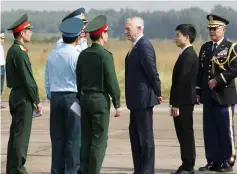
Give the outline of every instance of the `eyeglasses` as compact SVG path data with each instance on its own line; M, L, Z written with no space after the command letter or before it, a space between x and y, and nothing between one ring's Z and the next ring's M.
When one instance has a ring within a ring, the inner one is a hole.
M206 28L210 31L215 31L221 27L222 26L217 26L215 27L208 27Z
M208 27L206 28L210 31L215 31L219 28L217 27Z

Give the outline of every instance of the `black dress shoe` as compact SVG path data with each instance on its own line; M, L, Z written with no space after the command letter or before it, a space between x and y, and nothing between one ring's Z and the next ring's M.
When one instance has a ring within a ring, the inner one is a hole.
M206 171L219 171L217 170L221 167L213 162L209 164L207 164L203 167L201 167L200 166L199 171L205 172Z
M227 162L224 163L219 167L217 171L220 172L232 172L233 170L232 166Z
M181 169L177 170L176 172L170 173L173 174L194 174L194 170L189 171L183 170L179 170Z

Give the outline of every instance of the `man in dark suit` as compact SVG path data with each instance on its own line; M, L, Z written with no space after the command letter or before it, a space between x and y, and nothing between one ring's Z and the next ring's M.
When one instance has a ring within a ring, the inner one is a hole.
M156 65L156 58L155 51L151 43L143 36L144 22L141 18L137 17L127 18L125 25L125 33L129 41L133 42L133 49L127 54L125 62L125 88L126 102L127 106L130 111L130 120L129 131L132 151L135 174L154 174L154 159L155 151L154 147L153 128L153 107L158 104L162 101L161 92L161 88L159 76L157 72Z
M176 27L176 45L182 49L180 54L176 62L173 70L172 83L170 95L171 116L173 116L176 133L180 144L182 164L179 168L174 174L193 174L194 172L193 167L194 169L196 155L195 148L195 144L193 126L193 113L194 105L196 102L196 89L195 89L198 70L198 57L191 44L194 42L196 35L196 31L194 27L190 24L182 24Z
M232 172L236 158L234 126L234 113L235 105L237 102L237 94L236 90L235 79L237 76L237 48L236 44L229 41L224 37L226 27L229 23L229 21L219 16L210 14L207 15L208 23L208 29L211 40L202 45L199 56L199 71L197 83L197 89L198 99L203 105L203 125L204 137L205 151L207 162L205 166L199 168L199 170L204 172L209 171L228 172Z

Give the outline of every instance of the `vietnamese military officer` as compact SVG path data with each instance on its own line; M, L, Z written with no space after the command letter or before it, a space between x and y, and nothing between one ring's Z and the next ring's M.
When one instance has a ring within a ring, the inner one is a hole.
M37 85L33 76L30 60L28 56L28 49L24 45L31 40L32 33L31 29L32 27L28 19L27 13L20 18L14 23L10 26L8 30L12 30L15 39L14 43L10 48L7 53L6 62L6 71L7 87L12 89L11 90L9 101L10 112L12 116L12 121L10 129L10 136L8 144L7 159L7 174L23 174L27 173L27 172L24 166L26 162L28 147L31 131L33 109L35 105L37 112L42 112L42 107L40 103L40 99L38 93L38 89Z
M70 108L72 104L76 101L77 90L76 77L76 66L79 54L81 54L74 48L80 40L80 32L83 27L83 23L81 19L77 18L70 18L61 23L59 29L62 33L63 42L61 46L55 49L48 55L45 71L45 85L47 96L50 101L50 134L52 145L52 161L51 174L64 173L71 174L75 174L79 168L80 164L80 142L81 138L80 133L81 128L80 123L80 119Z
M116 112L115 117L120 116L120 90L116 76L113 57L111 53L104 48L104 46L108 40L108 29L106 16L100 15L93 19L85 28L85 32L89 32L92 42L92 46L82 51L79 56L76 70L77 74L78 100L79 98L81 109L82 142L81 153L81 164L80 173L85 174L99 174L102 166L107 145L110 110L110 96L112 97L112 101Z
M206 166L199 168L200 171L208 171L231 172L235 162L236 157L234 137L234 123L233 121L235 104L237 103L237 96L235 83L235 79L237 76L237 45L227 40L224 36L226 29L226 25L228 25L229 21L219 16L211 14L206 17L209 20L208 27L210 37L212 41L206 43L202 45L199 56L200 60L199 67L199 71L197 87L198 100L203 104L203 124L204 134L205 150L207 162Z
M85 16L85 8L80 8L76 10L69 14L65 17L63 18L62 22L63 22L68 19L71 18L78 18L82 20L84 24L83 30L84 29L88 22ZM80 52L88 47L86 34L82 29L80 36L81 38L79 43L78 44L75 48ZM62 38L61 38L57 41L56 46L56 48L60 46L63 42Z

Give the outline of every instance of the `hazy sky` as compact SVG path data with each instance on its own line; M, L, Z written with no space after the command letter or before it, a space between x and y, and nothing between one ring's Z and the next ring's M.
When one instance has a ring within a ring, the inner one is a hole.
M147 1L149 2L141 1L124 1L126 0L120 1L79 1L80 0L74 1L59 1L55 0L47 1L46 0L40 1L33 0L27 1L23 1L17 0L13 1L7 0L1 0L1 10L4 11L14 9L20 9L41 10L39 11L46 10L67 10L71 11L80 7L85 7L87 12L91 8L101 9L105 9L112 8L118 10L121 8L126 8L126 7L135 9L139 11L143 11L166 10L174 9L179 10L184 8L193 7L199 7L203 9L208 12L212 9L214 5L220 4L223 6L228 6L237 9L237 1L167 1Z

